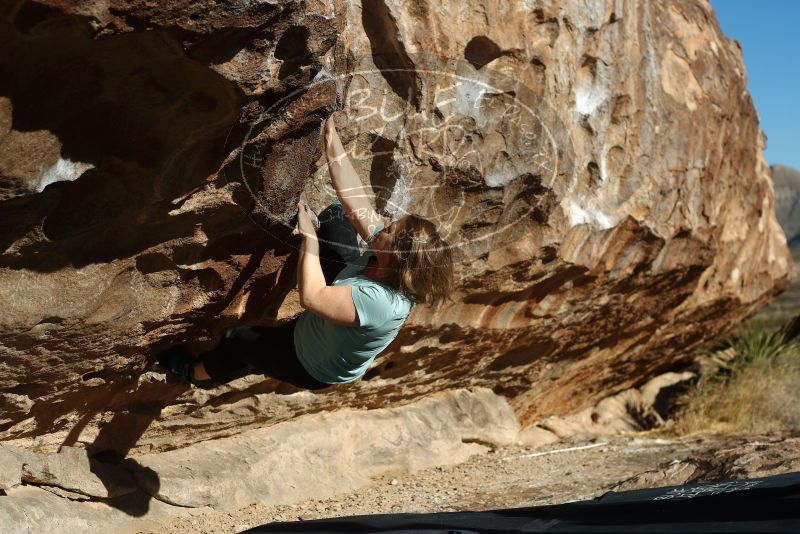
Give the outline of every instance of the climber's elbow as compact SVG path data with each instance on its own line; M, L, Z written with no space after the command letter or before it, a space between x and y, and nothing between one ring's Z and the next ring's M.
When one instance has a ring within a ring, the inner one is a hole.
M311 310L313 308L313 304L314 300L313 295L311 295L312 291L308 290L303 291L302 287L299 291L299 302L301 307L307 310Z

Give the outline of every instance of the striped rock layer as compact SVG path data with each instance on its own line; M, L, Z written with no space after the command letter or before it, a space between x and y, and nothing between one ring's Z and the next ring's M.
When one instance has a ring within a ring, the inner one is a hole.
M0 424L3 440L49 452L66 445L133 455L172 449L325 410L397 406L441 390L485 386L507 397L523 425L552 414L574 412L687 361L692 350L727 331L765 305L788 284L795 271L773 209L773 188L738 45L723 35L707 2L699 0L492 1L345 0L256 1L39 0L6 2L0 9ZM235 324L275 324L300 313L295 284L298 237L290 232L300 194L318 211L334 199L319 142L320 122L333 113L360 176L387 217L417 212L434 220L453 248L457 285L450 301L436 307L417 306L397 338L360 382L307 393L268 377L250 376L207 392L168 382L151 367L154 352L188 338L196 352L212 346L223 329Z

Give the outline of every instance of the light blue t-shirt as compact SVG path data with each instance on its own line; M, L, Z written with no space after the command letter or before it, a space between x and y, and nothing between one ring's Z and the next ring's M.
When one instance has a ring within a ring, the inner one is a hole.
M324 383L346 383L355 381L365 373L374 359L395 337L415 304L406 297L387 286L361 275L372 254L371 243L375 235L383 229L383 224L378 226L368 240L368 249L353 263L346 266L335 278L331 285L351 285L351 295L359 318L360 326L346 326L334 324L306 309L300 316L294 331L294 342L299 361L311 376Z

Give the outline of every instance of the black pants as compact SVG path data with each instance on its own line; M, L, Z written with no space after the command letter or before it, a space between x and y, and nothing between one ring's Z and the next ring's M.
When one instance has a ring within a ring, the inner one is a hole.
M203 362L206 372L216 383L225 383L256 371L304 389L319 389L330 385L318 381L309 374L298 360L293 339L297 318L288 323L275 327L268 327L241 325L228 329L216 348L200 355L199 360ZM339 204L333 204L319 214L320 228L317 233L320 243L320 260L324 276L328 285L345 266L358 258L357 235Z
M294 345L293 335L297 318L278 327L265 327L242 325L227 329L217 347L203 354L198 359L203 362L206 371L214 382L225 383L256 371L272 378L306 389L319 389L330 386L315 379L307 372L298 359Z
M347 264L355 262L359 256L357 233L347 218L341 205L333 203L319 214L320 227L317 233L320 245L319 246L320 260L323 272L327 285L331 285L334 278Z

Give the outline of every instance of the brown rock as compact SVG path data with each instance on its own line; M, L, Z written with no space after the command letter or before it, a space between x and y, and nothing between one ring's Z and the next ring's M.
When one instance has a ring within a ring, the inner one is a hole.
M2 438L53 452L64 443L136 454L173 448L322 410L389 406L444 389L485 386L508 397L524 424L554 413L578 412L669 367L768 303L795 272L774 213L773 188L738 46L723 36L706 1L629 2L620 11L605 2L590 10L579 1L447 3L321 0L276 4L257 2L91 2L43 0L24 3L0 22L0 91L14 111L11 126L0 129L14 150L2 157L0 213L0 390L31 399L30 413L14 413ZM337 119L356 166L386 215L415 211L434 219L455 248L458 286L453 303L434 308L419 307L363 381L313 394L290 394L273 380L245 379L207 393L139 377L148 365L146 356L187 336L207 344L227 326L244 321L269 325L301 311L292 291L296 238L290 235L294 205L302 190L316 209L330 200L317 144L320 123L337 105L343 108ZM340 80L307 87L324 67ZM68 161L40 193L45 170ZM0 123L8 124L9 104L1 104ZM19 161L21 149L33 159Z
M681 373L669 372L657 376L649 380L639 388L631 388L600 400L595 406L564 416L554 415L545 418L529 428L533 436L539 435L543 432L561 439L570 438L594 439L599 436L606 436L652 429L663 426L673 413L669 413L672 407L667 397L673 396L680 391L675 389L685 385L695 377L695 373L689 371ZM535 440L531 442L521 441L529 446L538 446Z
M366 485L381 475L415 472L432 466L457 464L478 453L515 442L519 428L515 416L505 400L484 388L473 391L459 390L433 395L412 404L396 408L361 411L343 410L334 414L316 414L269 428L257 429L229 438L196 444L179 450L143 456L139 459L142 469L136 473L140 486L156 499L180 506L196 507L209 506L215 509L231 510L258 502L281 504L343 492Z
M3 416L0 419L0 424L4 424L15 421L28 414L34 403L26 395L19 395L12 393L0 393L0 412Z
M59 487L69 491L104 499L113 498L132 493L137 489L132 476L120 466L102 463L92 460L85 449L64 446L58 453L38 457L25 462L22 468L22 480L33 483Z
M526 447L537 448L554 443L558 442L560 438L555 433L535 425L532 425L520 431L517 442L521 445Z
M700 468L694 460L674 460L670 462L664 467L646 471L620 483L612 488L613 491L629 491L647 488L674 486L682 485L696 479L701 472Z
M772 476L796 471L800 463L800 439L781 436L720 436L705 438L711 440L716 440L715 446L706 450L694 451L691 458L670 460L655 468L645 471L621 482L612 488L615 492L663 486L678 485L690 483L746 479Z
M268 500L236 510L223 511L172 506L156 499L147 500L144 507L134 508L141 514L130 514L136 501L118 502L111 506L76 502L32 486L17 487L0 500L0 518L6 532L56 531L172 534L176 532L224 532L239 531L272 522L385 513L451 512L455 510L486 510L559 504L598 497L613 489L642 487L637 482L656 484L682 480L694 465L693 482L722 482L723 487L731 487L730 481L761 475L727 471L720 477L720 468L740 461L747 462L749 453L757 449L770 473L777 474L797 469L798 439L751 436L707 436L676 440L652 439L639 437L615 438L593 443L554 444L545 451L534 452L514 446L472 456L467 462L422 470L414 474L393 474L377 478L371 485L343 493L342 488L320 486L317 496L294 504L271 504ZM212 448L212 442L186 448L199 450ZM181 450L164 453L173 457Z
M7 490L17 486L21 483L21 479L22 469L24 461L23 456L25 451L5 445L0 445L0 490Z

